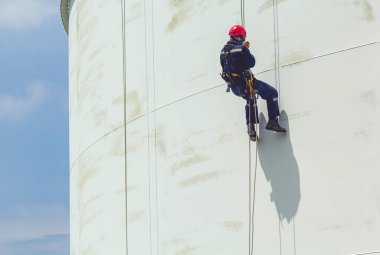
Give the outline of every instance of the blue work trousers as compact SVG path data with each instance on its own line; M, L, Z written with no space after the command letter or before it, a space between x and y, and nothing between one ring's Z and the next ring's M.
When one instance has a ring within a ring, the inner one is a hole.
M262 98L267 101L267 107L268 111L269 119L274 119L280 115L279 111L278 100L278 94L277 90L268 84L264 82L254 78L254 86L255 92ZM236 82L230 87L235 95L243 98L247 101L247 105L245 106L246 120L246 124L253 123L258 123L258 114L256 104L256 100L252 100L250 103L247 93L247 86L245 80L241 80ZM256 115L255 113L256 110Z

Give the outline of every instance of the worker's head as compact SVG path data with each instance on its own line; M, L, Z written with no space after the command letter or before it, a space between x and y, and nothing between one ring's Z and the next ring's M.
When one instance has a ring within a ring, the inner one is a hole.
M240 25L235 25L231 27L229 31L229 34L233 40L239 42L239 43L243 43L245 41L246 35L246 31L244 27Z

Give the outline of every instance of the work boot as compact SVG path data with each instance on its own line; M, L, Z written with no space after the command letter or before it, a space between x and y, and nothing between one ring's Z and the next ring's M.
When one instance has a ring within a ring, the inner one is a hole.
M247 132L249 136L251 141L255 142L258 137L256 133L254 124L248 124L247 127Z
M276 117L275 119L269 120L266 126L267 131L268 130L271 130L277 132L286 132L286 129L281 127L278 122L278 120Z

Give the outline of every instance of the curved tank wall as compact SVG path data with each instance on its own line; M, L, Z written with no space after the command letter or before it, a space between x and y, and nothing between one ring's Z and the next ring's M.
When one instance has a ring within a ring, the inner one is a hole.
M325 255L380 254L380 172L379 165L380 95L378 77L380 62L380 2L376 0L255 0L218 0L212 1L154 0L84 0L64 1L64 7L70 2L69 27L70 125L71 255L119 254L142 255L224 255L249 253L249 166L253 174L257 164L253 254L308 254ZM232 24L241 23L243 15L257 64L253 70L256 76L278 88L282 112L280 122L290 131L285 135L274 134L264 129L267 119L266 104L259 99L260 121L260 143L248 143L244 118L245 101L225 92L225 86L220 78L219 53L227 39L226 32Z

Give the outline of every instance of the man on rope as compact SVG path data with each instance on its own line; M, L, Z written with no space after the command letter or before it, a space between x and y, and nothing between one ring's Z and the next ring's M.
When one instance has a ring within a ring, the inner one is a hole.
M228 92L231 88L235 95L241 97L247 101L245 108L247 129L248 129L248 134L252 141L255 141L257 136L254 124L258 122L257 108L255 106L255 100L251 100L247 83L247 81L251 76L250 68L255 67L255 59L248 48L249 46L249 42L245 42L246 36L246 31L244 27L240 25L233 25L229 31L230 39L221 51L220 62L223 69L222 77L228 84ZM278 94L277 90L268 84L253 77L253 87L256 93L262 98L267 101L267 105L269 120L266 126L266 129L278 132L286 132L286 130L279 125L278 120L279 113L278 98Z

